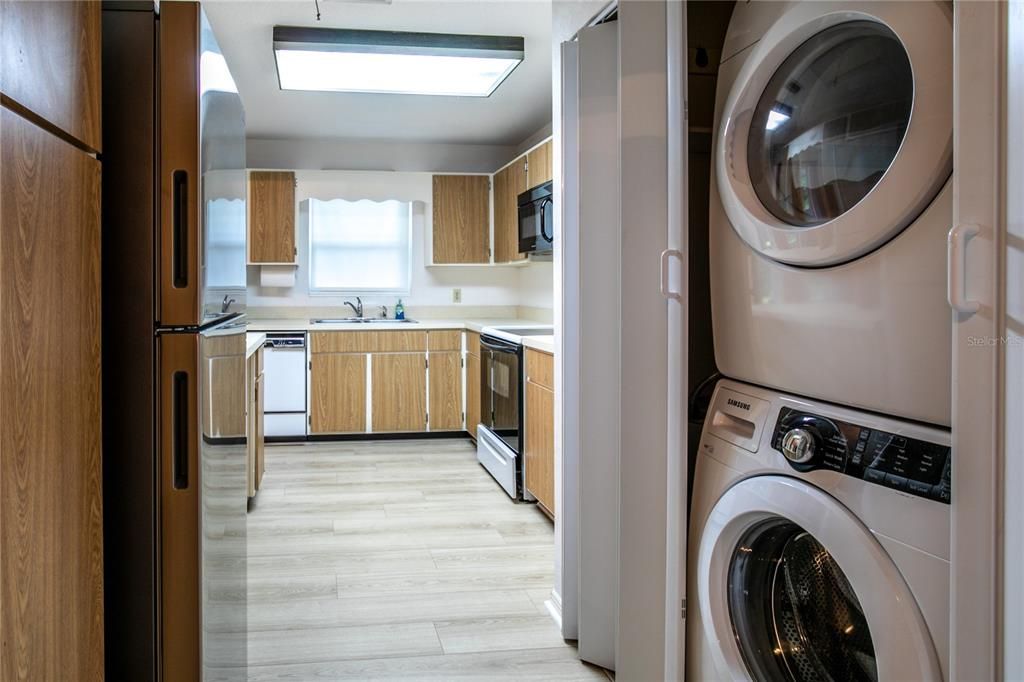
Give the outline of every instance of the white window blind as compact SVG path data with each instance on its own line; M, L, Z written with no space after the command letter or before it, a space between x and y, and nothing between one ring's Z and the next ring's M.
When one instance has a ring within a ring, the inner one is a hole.
M412 203L391 200L378 202L368 200L350 201L338 199L327 201L310 199L310 292L371 292L408 293L410 285Z
M206 279L208 288L233 289L244 289L246 285L246 227L245 202L238 199L218 198L207 203L206 229L207 233L207 248Z

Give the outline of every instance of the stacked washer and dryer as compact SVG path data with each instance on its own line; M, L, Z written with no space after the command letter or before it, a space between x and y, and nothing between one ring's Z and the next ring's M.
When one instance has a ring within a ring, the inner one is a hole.
M697 457L689 536L687 676L692 680L934 680L948 678L949 602L951 312L946 301L946 239L952 215L952 8L940 2L738 2L723 47L717 90L710 233L712 312L716 362L723 375L708 410Z

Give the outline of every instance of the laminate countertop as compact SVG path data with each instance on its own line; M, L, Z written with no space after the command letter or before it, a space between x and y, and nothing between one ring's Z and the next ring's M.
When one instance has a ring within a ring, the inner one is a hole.
M261 332L248 332L246 335L246 358L248 358L254 354L266 341L266 334Z
M414 323L404 322L346 323L313 323L307 319L256 319L248 318L248 330L268 332L305 331L384 331L397 330L418 331L463 329L480 333L485 327L506 326L525 326L542 324L534 321L519 319L430 319L418 320Z
M253 319L249 318L247 329L265 333L279 332L346 331L366 332L375 331L396 331L465 330L481 333L488 328L498 327L509 328L503 335L515 337L523 346L554 355L554 339L552 335L517 337L514 332L515 327L532 328L549 326L551 325L531 320L508 318L450 319L425 319L414 322L334 323L314 323L307 319L291 319L283 318ZM255 335L251 331L249 336Z

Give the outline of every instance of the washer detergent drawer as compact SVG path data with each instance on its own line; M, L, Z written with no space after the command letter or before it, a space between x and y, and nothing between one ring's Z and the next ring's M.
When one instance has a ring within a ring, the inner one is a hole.
M488 429L481 426L478 430L477 459L507 493L513 500L518 497L518 461L517 454L513 451Z

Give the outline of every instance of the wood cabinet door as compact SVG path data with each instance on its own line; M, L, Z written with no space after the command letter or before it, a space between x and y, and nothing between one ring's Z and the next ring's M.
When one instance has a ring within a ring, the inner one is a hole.
M431 431L459 431L463 429L462 380L462 352L450 351L448 352L431 352L428 357L429 375L429 427Z
M436 264L485 263L490 262L490 204L489 177L484 175L434 175L433 180L432 262Z
M202 425L204 435L210 438L237 438L246 435L247 396L246 391L247 370L244 353L245 339L244 333L220 337L201 337L201 352L205 370L201 373L203 396Z
M525 407L526 413L524 426L525 436L524 460L526 488L536 497L538 502L550 516L554 517L555 512L554 479L554 427L553 423L554 401L554 392L529 380L526 383Z
M494 262L510 262L524 259L526 256L519 251L518 195L527 189L526 161L528 157L524 155L508 166L495 174L493 191L494 199Z
M4 431L0 453L0 680L102 680L104 676L103 536L101 448L100 277L100 162L0 105L0 375L0 410ZM3 2L5 54L7 50L9 2ZM29 70L21 61L4 55L4 61Z
M0 90L4 95L94 151L101 151L101 2L34 1L0 1Z
M246 470L247 492L248 497L254 497L256 490L256 461L257 457L255 436L257 429L256 402L256 385L258 373L256 355L251 355L245 361L246 372L245 389L246 435Z
M311 355L310 386L311 414L310 433L357 433L366 431L366 366L367 356L363 354L315 353Z
M481 418L481 379L480 356L467 353L466 360L466 430L475 439L477 435L477 428Z
M378 353L372 355L372 428L374 432L425 432L427 408L425 355L421 353Z
M552 140L548 141L528 153L528 173L527 184L528 188L532 188L549 181L553 179L552 156L553 152L552 147Z
M295 233L295 176L293 172L264 171L252 171L249 178L249 257L251 263L296 263Z
M265 374L260 370L257 364L258 375L256 381L255 419L253 436L255 441L255 475L254 486L257 491L261 488L262 479L265 471L264 414L264 398ZM262 349L257 352L262 353Z

